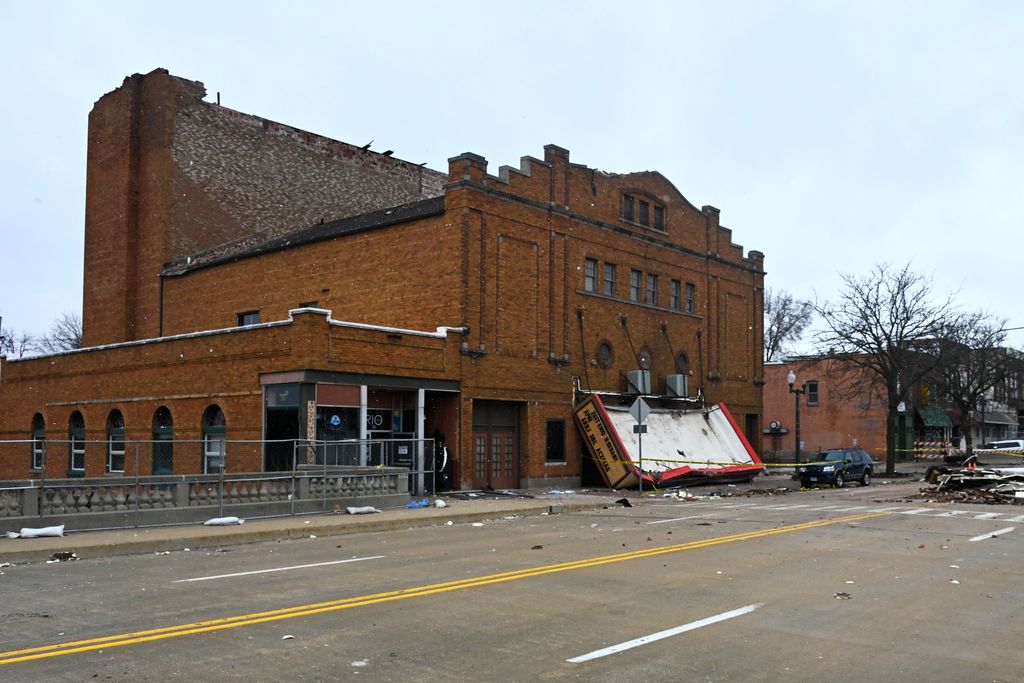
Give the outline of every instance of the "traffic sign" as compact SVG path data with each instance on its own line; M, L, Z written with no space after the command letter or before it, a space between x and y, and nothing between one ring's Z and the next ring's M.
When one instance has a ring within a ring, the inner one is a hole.
M642 398L637 398L631 406L629 412L638 424L643 424L650 413L650 408Z

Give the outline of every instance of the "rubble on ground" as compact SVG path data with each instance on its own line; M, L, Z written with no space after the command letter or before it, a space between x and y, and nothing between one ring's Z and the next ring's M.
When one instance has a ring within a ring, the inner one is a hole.
M984 504L1011 504L1024 505L1024 472L1021 468L985 469L972 467L958 468L935 467L929 469L925 480L932 486L920 490L918 497L938 502L950 502Z

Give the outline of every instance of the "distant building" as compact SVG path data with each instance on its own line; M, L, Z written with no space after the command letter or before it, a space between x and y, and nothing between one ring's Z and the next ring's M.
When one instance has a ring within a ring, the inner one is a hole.
M339 142L204 101L204 86L159 71L131 76L95 104L89 120L82 350L24 360L0 360L0 439L27 441L0 451L0 477L42 477L40 449L47 442L46 477L96 476L138 471L143 474L216 471L225 456L229 471L289 470L301 440L338 441L354 438L444 438L454 462L453 485L458 488L511 487L579 482L585 450L571 425L574 387L626 392L628 371L649 370L653 393L664 393L668 376L691 397L702 390L709 402L724 401L755 445L761 432L763 254L738 247L713 206L695 207L659 172L613 174L569 161L569 151L549 144L542 159L527 157L491 176L486 159L469 152L453 157L444 173L362 146Z

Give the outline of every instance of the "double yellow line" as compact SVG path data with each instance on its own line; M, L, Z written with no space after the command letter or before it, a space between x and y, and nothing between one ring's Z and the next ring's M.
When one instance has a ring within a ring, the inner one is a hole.
M458 580L255 613L195 622L166 627L9 651L0 653L0 665L4 665L99 650L240 627L425 596L551 574L702 548L862 520L888 514L881 512L859 514L718 537L543 566L486 575Z

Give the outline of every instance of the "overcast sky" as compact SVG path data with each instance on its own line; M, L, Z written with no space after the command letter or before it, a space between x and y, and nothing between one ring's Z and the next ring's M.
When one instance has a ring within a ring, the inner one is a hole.
M492 173L552 143L570 149L572 161L612 172L659 170L695 205L715 205L738 245L766 253L767 286L803 297L834 297L841 273L866 273L876 262L905 263L932 277L938 293L954 291L964 308L982 308L1024 327L1024 191L1024 2L827 2L779 2L406 2L34 2L0 0L0 313L5 328L42 334L61 313L81 311L87 115L95 101L129 75L159 69L205 83L211 102L220 91L222 105L347 142L392 150L401 158L445 171L448 157L467 151L486 156ZM1024 349L1024 330L1011 333L1010 344Z

